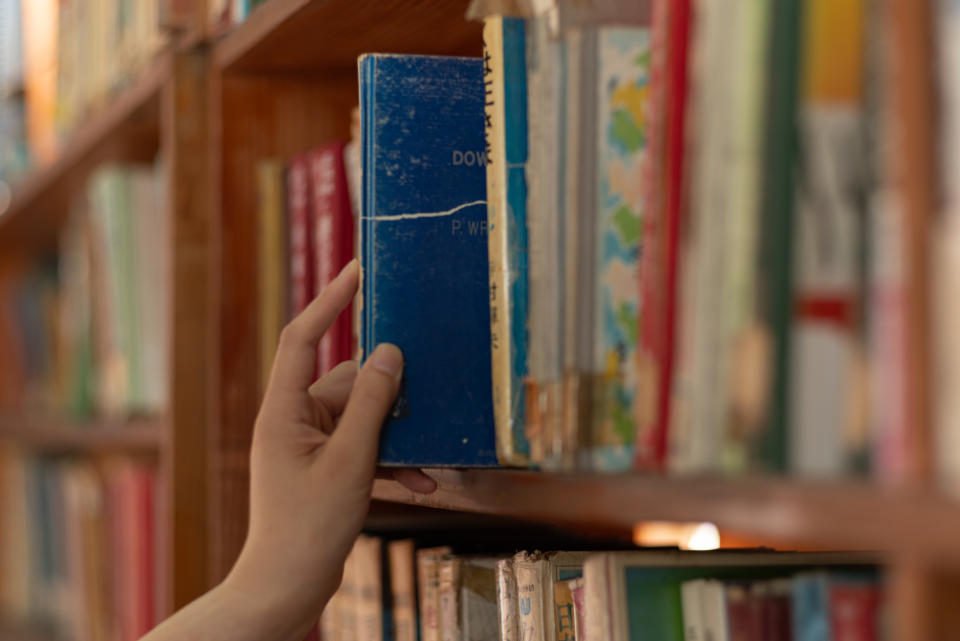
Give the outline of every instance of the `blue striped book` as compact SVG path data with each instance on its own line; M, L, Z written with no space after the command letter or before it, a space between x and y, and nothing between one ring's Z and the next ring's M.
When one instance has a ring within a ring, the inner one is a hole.
M380 448L380 464L404 466L496 466L492 402L485 172L483 63L481 59L371 54L359 61L363 192L361 231L362 288L362 352L367 356L378 343L393 342L405 353L404 378L397 403L384 428Z

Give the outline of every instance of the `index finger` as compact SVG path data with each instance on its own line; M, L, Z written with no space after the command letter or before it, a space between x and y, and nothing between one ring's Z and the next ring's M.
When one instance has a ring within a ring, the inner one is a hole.
M306 391L314 380L317 360L317 347L320 340L339 315L350 303L358 287L359 273L359 262L354 258L341 271L308 306L285 327L281 334L267 390Z

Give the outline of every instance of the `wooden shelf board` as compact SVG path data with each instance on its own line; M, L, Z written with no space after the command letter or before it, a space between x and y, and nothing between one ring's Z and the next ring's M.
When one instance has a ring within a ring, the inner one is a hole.
M631 474L617 475L558 475L523 471L491 470L462 471L427 470L441 485L432 495L416 495L393 481L377 480L373 498L437 508L532 519L560 525L628 528L641 521L710 521L723 530L744 534L782 546L816 545L829 547L912 553L960 567L960 548L956 543L960 525L960 504L924 493L886 488L860 483L804 482L770 478L738 479L678 479Z
M246 21L232 30L215 47L214 59L217 66L229 72L300 71L339 69L355 70L357 55L368 52L413 53L447 55L482 55L481 24L465 20L467 1L431 0L269 0L252 12Z
M35 450L51 452L97 452L122 451L159 452L168 435L168 422L163 418L151 417L109 420L94 420L81 422L55 418L36 418L5 416L0 418L0 443L11 443Z
M150 160L159 148L160 97L162 88L171 71L171 52L163 51L131 84L111 99L101 110L94 113L80 124L52 162L31 171L23 181L13 187L13 195L9 207L0 214L0 252L18 250L29 251L38 247L54 246L59 225L68 212L73 189L80 185L97 163L107 160Z

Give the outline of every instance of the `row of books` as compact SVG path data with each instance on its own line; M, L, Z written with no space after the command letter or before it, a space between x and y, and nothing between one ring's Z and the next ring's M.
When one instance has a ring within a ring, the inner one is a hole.
M0 541L0 617L7 624L13 623L30 629L45 630L54 638L76 641L134 641L155 626L163 612L160 564L163 537L160 529L157 473L153 465L119 458L94 462L32 456L7 448L0 451L0 509L4 515Z
M258 312L259 327L258 332L261 388L265 388L269 376L281 329L288 320L301 311L339 272L355 255L359 186L358 131L352 141L333 141L319 148L308 150L286 161L278 159L262 159L257 165L257 265L259 297ZM318 349L318 374L322 375L338 363L352 358L356 350L355 316L351 308L345 311L320 342ZM354 118L354 131L360 123Z
M561 0L513 7L522 15L486 17L483 60L381 55L360 57L362 204L360 252L363 269L360 341L362 354L384 341L397 343L408 357L400 400L383 436L382 464L513 466L610 471L635 467L681 473L781 473L826 478L871 474L896 481L910 465L911 402L906 371L912 332L908 310L907 224L891 148L899 121L889 100L894 56L888 5L870 0L765 3L679 2L627 3L603 0L586 5Z
M60 414L82 419L93 415L122 416L159 413L167 408L169 395L171 242L166 203L166 171L162 159L151 165L104 165L91 176L85 192L77 199L62 233L59 253L20 273L6 273L0 303L0 345L5 356L0 366L0 408L11 413L43 412Z
M132 80L149 63L166 41L160 26L159 0L1 0L0 5L0 115L0 150L0 179L13 184L31 164L45 164L53 158L59 145L86 116L108 103L114 93Z
M361 535L348 558L341 585L319 619L320 637L326 641L593 641L704 641L872 640L886 638L886 607L880 575L867 557L837 554L730 551L705 553L656 550L621 552L525 552L483 555L454 553L452 547L421 547L412 539L388 540Z

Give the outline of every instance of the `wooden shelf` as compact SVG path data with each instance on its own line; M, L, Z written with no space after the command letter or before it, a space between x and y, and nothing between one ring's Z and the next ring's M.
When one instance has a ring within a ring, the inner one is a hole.
M100 110L81 123L52 163L35 169L19 184L14 186L10 206L0 214L0 253L18 250L35 254L35 249L55 246L59 224L69 211L71 196L97 164L106 160L151 160L159 148L161 90L171 71L171 53L164 50L129 86L114 97Z
M36 450L47 452L70 453L74 452L97 453L117 451L136 452L159 452L167 436L167 421L162 418L141 418L77 422L64 419L13 417L0 417L0 443L12 443Z
M481 55L481 23L465 21L467 2L459 0L269 0L254 11L245 22L226 35L216 46L214 56L215 64L225 71L236 72L349 70L355 73L357 55L367 52L385 52L460 55Z
M960 548L956 545L960 524L960 504L927 494L858 483L803 482L768 478L740 479L675 479L634 474L598 476L588 475L558 475L523 471L483 470L473 471L427 470L441 485L433 495L416 495L393 481L377 480L373 498L437 508L523 518L562 525L627 528L640 521L711 521L722 529L786 546L811 545L913 554L960 567Z

